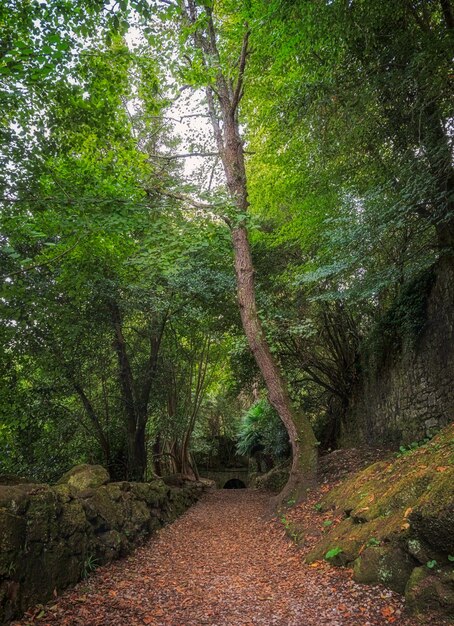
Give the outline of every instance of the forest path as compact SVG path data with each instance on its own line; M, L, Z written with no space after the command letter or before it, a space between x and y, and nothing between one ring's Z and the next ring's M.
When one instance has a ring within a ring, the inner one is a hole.
M174 523L161 530L146 544L138 549L129 557L98 569L90 578L63 594L38 620L41 625L102 626L106 625L131 626L146 624L156 626L272 626L351 626L364 626L393 623L403 626L419 623L402 615L403 604L400 597L380 587L357 586L351 579L349 571L332 568L321 564L316 568L305 565L300 552L285 534L281 522L264 520L268 496L249 490L220 490L205 494L201 500ZM24 620L18 624L37 623Z

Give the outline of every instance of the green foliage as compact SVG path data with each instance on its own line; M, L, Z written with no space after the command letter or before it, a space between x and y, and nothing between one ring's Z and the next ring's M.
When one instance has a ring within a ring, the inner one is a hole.
M396 358L404 348L415 348L426 323L427 315L426 311L427 299L434 282L434 269L429 269L404 286L399 294L384 315L377 320L366 341L366 349L371 357L371 361L376 363L378 367L385 364L388 359Z
M126 415L131 399L125 399L115 341L119 339L111 308L118 308L135 409L144 414L147 453L160 432L170 447L186 429L194 402L194 377L203 341L209 336L212 344L194 432L194 447L208 456L213 452L207 442L210 436L234 436L239 411L260 376L244 338L239 335L229 231L216 215L233 213L214 163L206 167L216 190L208 192L183 179L179 161L159 158L176 147L171 100L181 98L180 83L197 88L214 82L219 65L234 85L245 22L249 23L251 43L245 74L245 95L237 112L245 135L250 212L247 221L251 236L261 317L272 350L290 377L292 401L308 415L327 447L333 445L360 372L360 351L364 366L382 368L407 348L416 348L426 322L426 302L434 280L433 264L443 252L452 219L452 38L443 12L436 2L261 0L219 2L214 9L220 58L208 68L192 44L194 31L205 26L210 3L199 6L196 24L179 28L179 4L134 0L115 3L5 0L0 7L0 225L1 307L0 470L53 481L73 462L106 462L117 477L124 473L128 455ZM279 460L289 455L288 438L272 407L262 399L247 411L240 425L238 451L247 455L259 449ZM162 329L155 375L147 399L142 396L152 360L150 350ZM132 21L146 39L127 45L125 36ZM188 191L211 206L205 213L184 200ZM203 129L190 148L210 147ZM178 408L168 417L169 380Z
M325 520L323 523L323 525L325 528L330 527L333 523L333 521L331 520Z
M82 579L86 579L91 574L99 567L99 560L91 554L88 554L83 564L82 571Z
M369 547L375 547L380 546L380 541L374 537L371 537L367 542L366 546Z
M334 558L343 552L342 548L338 547L333 547L333 548L326 552L325 557L323 557L327 560L330 560Z
M285 516L286 515L281 515L280 520L285 529L287 535L293 542L299 546L304 542L304 535L302 530Z
M262 399L253 404L250 408L243 416L241 425L238 434L237 450L239 454L246 455L251 455L256 451L261 450L271 455L275 460L285 458L289 453L289 445L288 436L286 431L276 412L266 400Z
M431 440L431 437L427 437L422 440L416 442L412 442L407 445L401 445L399 448L399 452L395 454L397 458L407 455L411 453L427 443Z

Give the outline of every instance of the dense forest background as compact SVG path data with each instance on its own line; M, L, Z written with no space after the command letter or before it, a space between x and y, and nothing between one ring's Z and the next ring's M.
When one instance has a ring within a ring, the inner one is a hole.
M85 461L105 464L115 478L141 479L168 472L197 473L196 463L209 463L222 439L240 439L244 453L259 444L275 463L290 453L284 428L268 402L265 386L245 339L236 302L231 229L239 220L248 227L254 265L259 315L272 354L285 374L292 402L308 418L323 449L337 447L348 425L352 406L364 379L390 369L406 350L417 351L428 322L427 303L435 284L452 271L453 219L453 11L449 0L273 0L178 2L75 0L6 0L0 7L1 250L0 471L53 481L72 465ZM248 212L239 214L226 189L220 155L208 121L210 88L217 95L219 74L231 85L247 171ZM196 45L199 33L215 37L217 57ZM187 7L195 9L194 21L184 21ZM401 444L401 431L383 443ZM247 55L241 54L247 32Z

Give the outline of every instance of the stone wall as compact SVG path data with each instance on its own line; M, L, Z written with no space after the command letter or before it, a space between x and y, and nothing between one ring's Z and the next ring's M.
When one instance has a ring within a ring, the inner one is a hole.
M125 555L152 533L184 512L200 495L205 486L200 483L186 483L179 487L168 486L160 480L144 483L109 483L107 473L101 466L80 466L70 472L55 486L4 479L0 487L0 623L4 624L36 603L42 603L50 599L55 591L59 591L83 578L94 568Z
M240 480L244 483L246 487L249 486L249 471L247 467L245 468L237 468L227 469L223 471L199 469L201 477L213 481L216 485L217 488L222 489L229 480L235 479Z
M385 366L379 368L363 367L362 379L354 393L340 442L345 446L366 443L372 445L387 444L391 445L406 444L424 439L454 420L454 267L446 262L437 268L434 283L427 301L426 324L415 345L404 345L402 349L390 350Z

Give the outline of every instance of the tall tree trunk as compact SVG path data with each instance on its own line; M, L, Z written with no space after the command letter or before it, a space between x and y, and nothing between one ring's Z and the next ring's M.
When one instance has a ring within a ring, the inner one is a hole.
M249 205L243 146L239 129L238 108L244 89L244 74L247 62L249 33L247 27L238 64L237 77L235 83L222 71L216 31L211 8L205 6L207 21L203 31L197 29L193 35L196 47L201 51L205 68L217 71L215 89L210 85L206 87L206 96L213 133L222 162L229 192L238 212L238 216L231 229L235 261L238 300L242 323L250 348L261 372L268 391L270 403L274 406L287 430L292 447L293 459L289 480L279 496L279 502L303 499L316 481L318 450L315 436L308 418L293 407L288 393L287 386L278 364L271 352L258 315L254 283L254 270L245 220ZM188 22L194 26L199 18L194 0L180 0L180 6Z
M118 372L119 380L126 417L126 431L128 462L128 478L139 481L143 480L146 469L145 428L145 423L141 429L141 421L136 410L136 403L134 392L133 378L127 350L126 341L123 333L122 318L118 304L112 301L111 306L112 321L115 335L114 345L117 355L119 367Z
M231 230L235 255L235 267L237 279L237 293L243 327L251 350L259 367L266 385L270 402L276 410L285 426L291 443L293 458L289 480L280 496L281 501L292 499L300 500L305 497L307 489L314 486L316 479L317 457L317 442L311 426L307 418L301 413L295 410L288 395L287 386L277 363L270 350L258 315L255 296L254 273L246 227L241 226Z
M139 383L134 384L134 380L126 343L123 331L123 322L120 308L116 302L111 301L111 317L115 336L114 345L117 355L119 368L118 372L119 380L126 417L126 429L128 460L128 473L130 479L140 481L144 479L147 469L146 427L148 419L148 405L153 382L157 373L159 351L168 317L166 313L156 331L150 327L150 341L149 356Z

